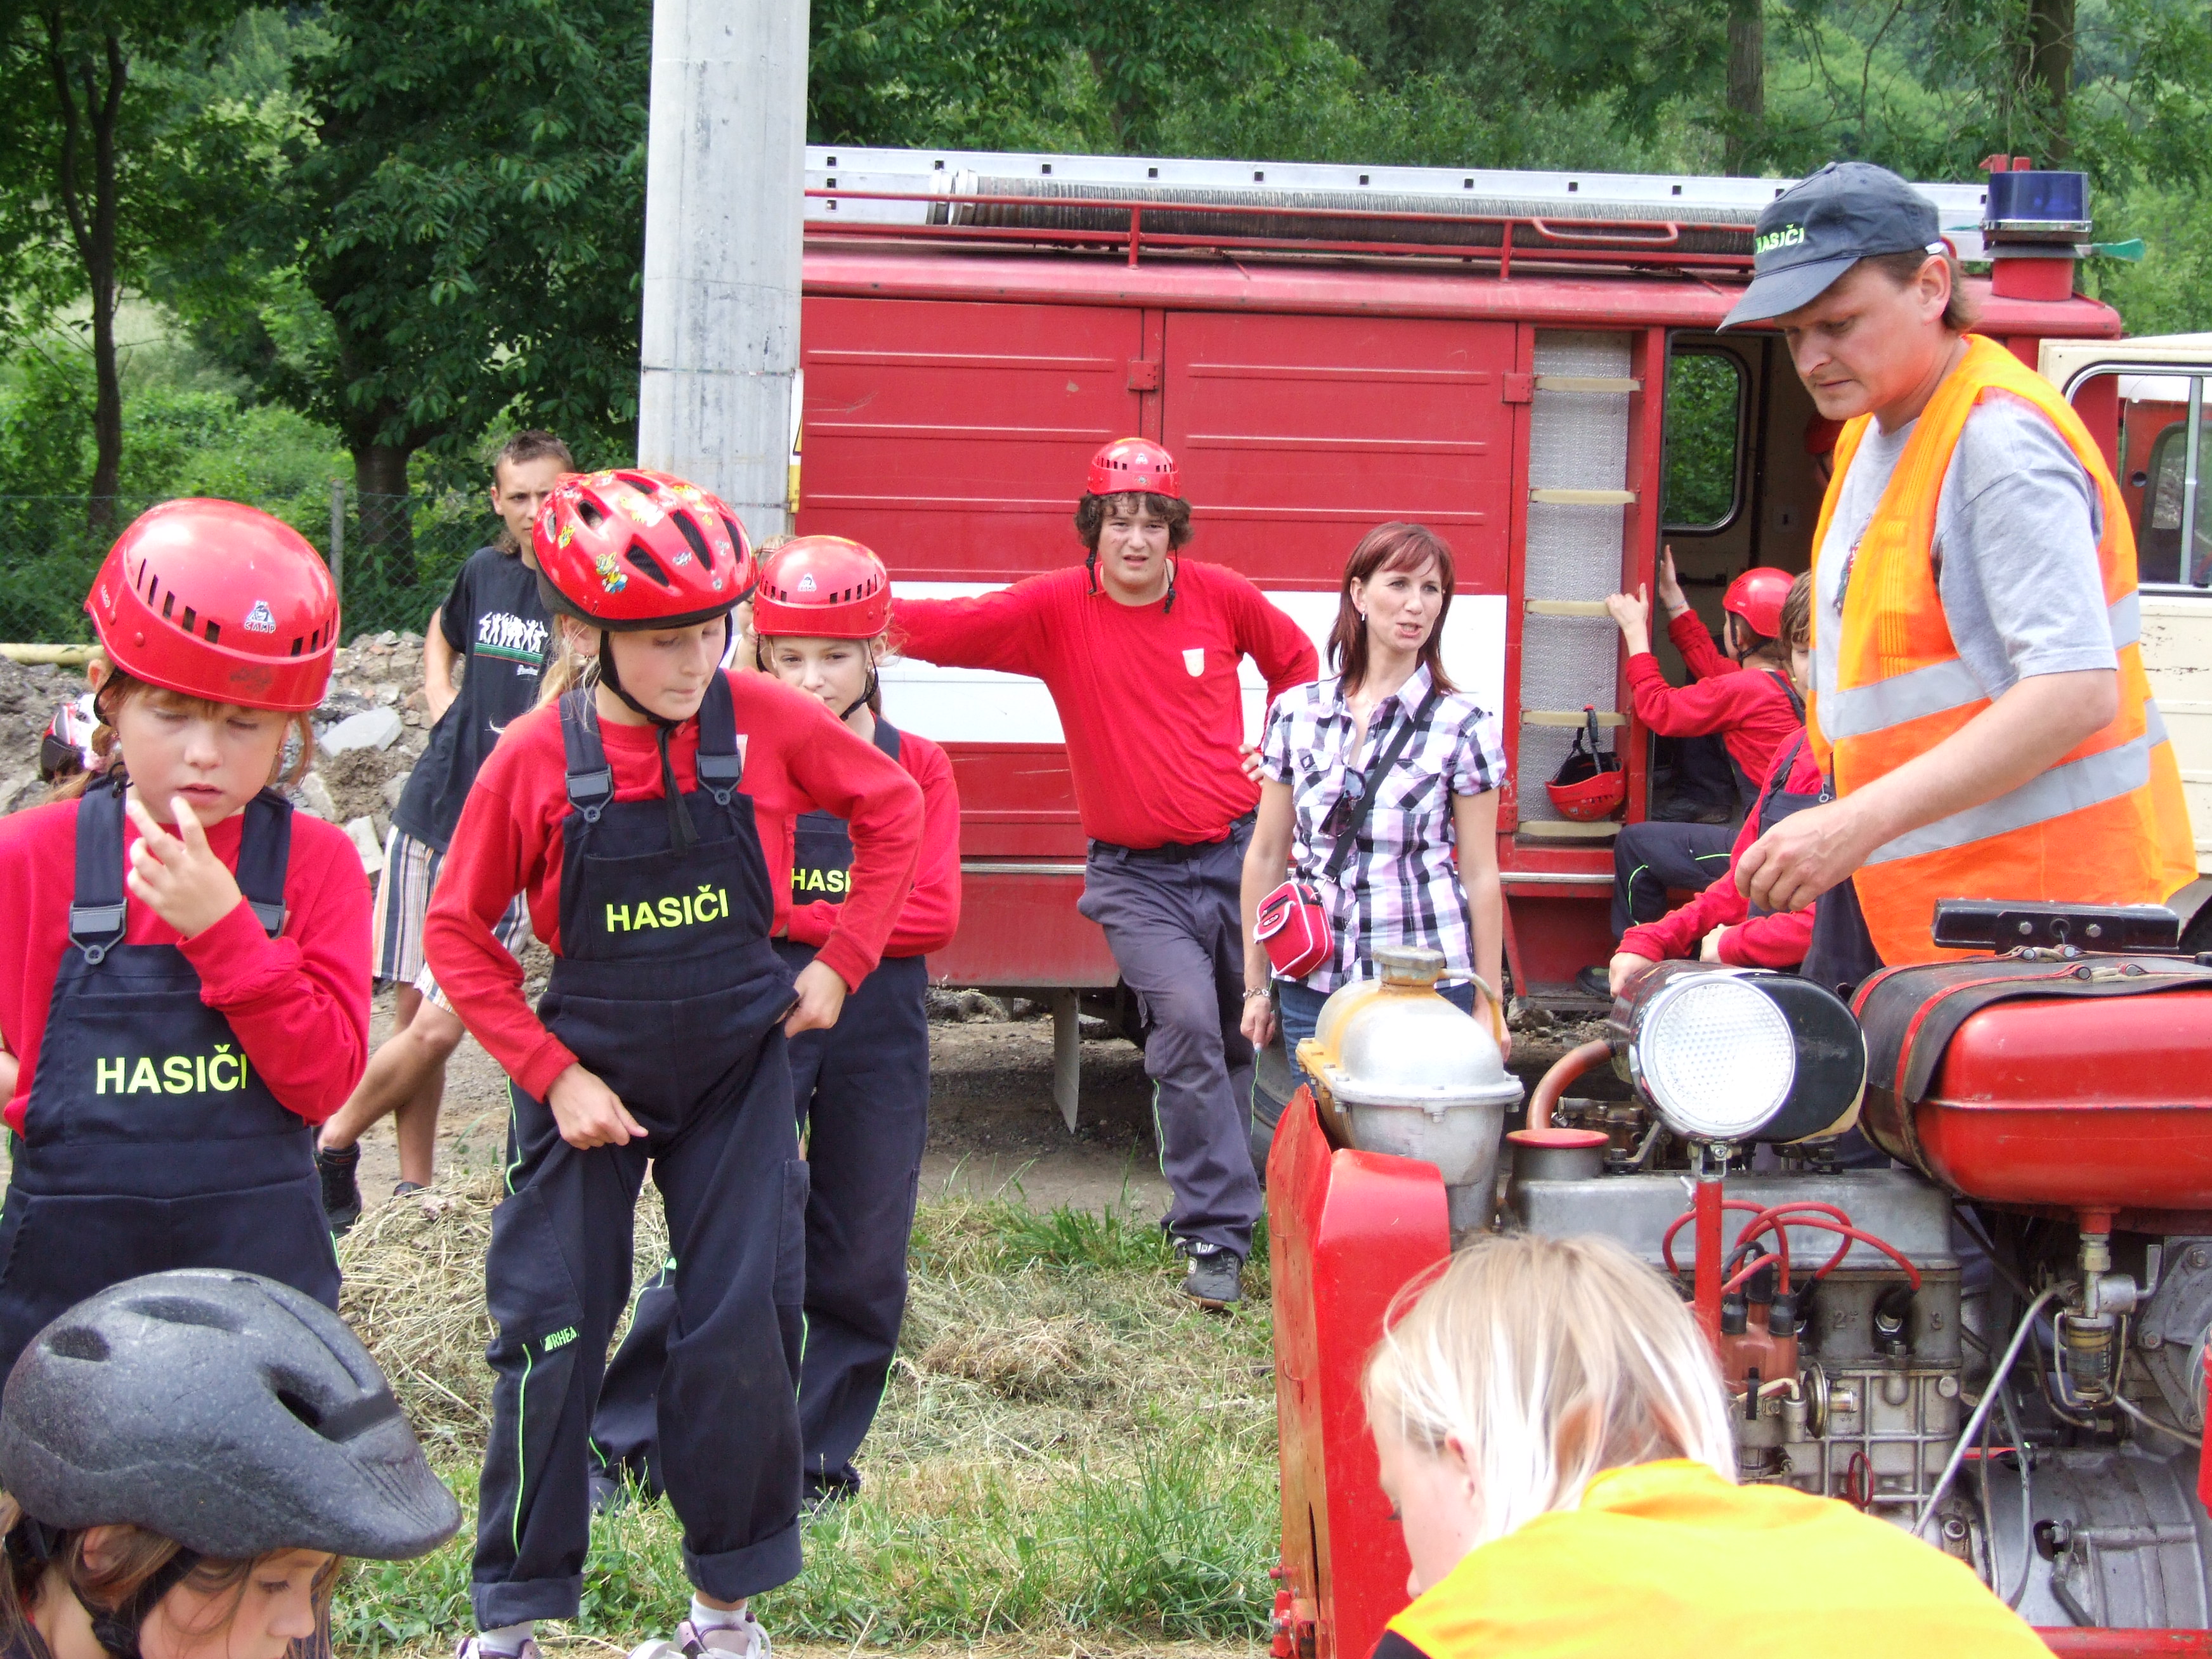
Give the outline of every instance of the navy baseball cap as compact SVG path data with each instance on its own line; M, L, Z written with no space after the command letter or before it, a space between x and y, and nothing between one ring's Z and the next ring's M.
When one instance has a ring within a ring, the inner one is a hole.
M1896 174L1869 162L1831 162L1767 204L1755 222L1753 281L1721 325L1723 329L1780 317L1815 300L1862 258L1903 252L1945 252L1936 207Z

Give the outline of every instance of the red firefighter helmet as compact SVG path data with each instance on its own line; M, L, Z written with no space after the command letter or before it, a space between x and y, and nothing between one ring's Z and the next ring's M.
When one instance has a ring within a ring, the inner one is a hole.
M1096 495L1134 492L1155 494L1180 499L1182 495L1177 464L1172 455L1160 445L1141 438L1131 437L1113 441L1101 448L1091 459L1087 483L1087 493Z
M1790 573L1769 567L1753 567L1736 578L1724 592L1723 609L1741 617L1752 630L1770 640L1780 636L1783 609L1794 580Z
M563 476L535 522L532 544L539 568L541 593L550 608L609 632L685 627L726 615L752 592L756 573L750 544L737 516L713 494L672 475L637 468Z
M128 526L110 550L84 605L103 648L115 666L141 682L210 702L288 712L311 710L321 702L330 675L340 619L337 593L321 556L297 531L260 509L228 501L189 498L156 505Z
M1626 798L1626 777L1618 752L1599 749L1597 717L1594 706L1585 706L1585 728L1577 732L1570 753L1547 788L1553 807L1564 818L1577 822L1597 822L1608 817L1621 806Z
M878 556L862 544L838 536L814 535L796 538L774 551L762 563L753 614L753 632L758 639L786 636L872 640L882 635L890 623L891 594L889 576Z

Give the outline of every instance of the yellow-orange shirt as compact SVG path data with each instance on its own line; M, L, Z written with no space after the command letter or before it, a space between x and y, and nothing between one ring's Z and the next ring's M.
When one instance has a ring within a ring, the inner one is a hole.
M1544 1515L1506 1537L1479 1547L1391 1621L1376 1655L1412 1648L1431 1659L1578 1659L1630 1656L1643 1659L1863 1659L1876 1653L1908 1651L1953 1659L2048 1659L2048 1649L1964 1564L1844 1504L1773 1486L1734 1486L1700 1463L1670 1460L1606 1472L1591 1482L1579 1507Z

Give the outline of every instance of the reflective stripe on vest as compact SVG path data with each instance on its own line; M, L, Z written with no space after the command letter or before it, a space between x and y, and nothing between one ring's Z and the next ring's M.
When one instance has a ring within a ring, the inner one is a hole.
M1966 418L1991 389L2015 395L2051 420L2099 490L2104 520L2097 551L2118 671L2119 708L2113 720L2041 774L2001 796L1913 830L1878 848L1854 879L1877 951L1890 964L1938 959L1929 928L1935 903L1946 896L2094 903L2157 903L2195 877L2194 850L2170 744L2142 669L2134 539L2124 503L2093 439L2057 392L1996 343L1976 336L1923 410L1875 510L1852 550L1836 660L1837 687L1812 700L1807 731L1839 795L1850 793L1934 748L1990 706L1990 695L1957 651L1943 613L1930 551L1940 491ZM1850 422L1838 447L1836 472L1815 529L1815 558L1823 554L1844 476L1871 416ZM1836 620L1814 605L1814 633Z

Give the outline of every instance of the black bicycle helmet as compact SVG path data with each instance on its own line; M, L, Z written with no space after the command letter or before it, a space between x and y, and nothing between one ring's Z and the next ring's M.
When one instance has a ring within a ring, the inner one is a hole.
M0 1484L33 1520L58 1531L129 1522L161 1534L198 1555L236 1561L295 1547L377 1559L405 1559L428 1553L455 1532L461 1517L457 1501L432 1472L377 1363L333 1311L286 1285L244 1272L186 1268L133 1279L90 1297L42 1329L18 1361L0 1398Z

